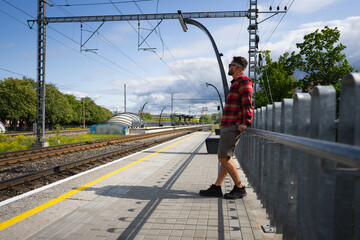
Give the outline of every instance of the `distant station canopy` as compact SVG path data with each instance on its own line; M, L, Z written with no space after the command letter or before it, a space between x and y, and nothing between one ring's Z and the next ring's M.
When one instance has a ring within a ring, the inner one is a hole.
M6 130L4 125L0 120L0 133L5 133Z
M120 113L111 118L106 122L109 123L116 123L128 127L126 128L140 127L141 125L141 121L139 116L133 113L130 113L126 112L124 113Z

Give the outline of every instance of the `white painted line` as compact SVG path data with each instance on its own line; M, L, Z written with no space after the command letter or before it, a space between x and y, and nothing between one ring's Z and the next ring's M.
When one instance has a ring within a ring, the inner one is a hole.
M14 202L23 198L29 196L47 189L63 183L82 176L97 170L122 161L128 158L152 149L172 142L185 137L189 136L189 135L185 135L164 143L155 146L141 151L119 159L115 160L111 162L97 167L81 173L75 175L61 180L42 187L33 190L14 197L0 202L0 207L1 207L7 204ZM191 135L196 133L194 133L190 134Z

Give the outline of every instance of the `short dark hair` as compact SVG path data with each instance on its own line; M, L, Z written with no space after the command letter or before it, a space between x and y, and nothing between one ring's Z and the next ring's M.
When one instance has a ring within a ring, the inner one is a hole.
M233 58L233 62L237 63L241 66L242 66L241 70L244 71L247 67L248 63L246 59L244 57L238 56L234 56Z

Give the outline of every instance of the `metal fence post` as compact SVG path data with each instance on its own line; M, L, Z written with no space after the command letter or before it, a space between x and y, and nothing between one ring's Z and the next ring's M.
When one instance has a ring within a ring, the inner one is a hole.
M265 144L264 145L264 167L263 186L264 190L263 190L265 197L264 204L263 202L263 207L266 208L267 216L268 218L269 193L270 194L269 190L270 178L271 177L270 172L270 164L271 156L270 145L274 143L267 140ZM265 130L270 131L272 131L272 111L273 105L267 105L266 108L265 129Z
M335 208L334 217L334 225L333 229L334 235L334 239L351 239L352 230L354 230L354 239L360 239L360 179L353 176L345 175L336 175L335 200L335 204L332 206ZM351 145L360 145L360 76L358 73L346 75L342 81L340 104L340 111L338 133L338 142L339 142ZM337 167L345 167L338 163ZM355 221L353 221L353 212Z
M333 219L331 215L334 199L333 194L335 185L334 184L334 177L325 173L321 170L320 163L321 159L314 157L310 157L309 168L308 196L309 206L307 210L307 226L308 234L306 239L331 239L331 227L333 224ZM335 125L336 103L335 89L331 86L316 86L313 90L312 94L311 115L311 124L310 129L312 138L329 141L335 141ZM332 163L328 164L328 167L334 164Z
M290 180L288 200L288 208L286 220L284 226L283 239L305 239L304 235L307 230L304 225L305 221L304 216L306 205L305 197L307 180L308 164L308 154L297 150L293 149L291 153L291 161L289 181ZM297 93L294 97L293 109L292 134L296 136L306 137L310 137L310 120L311 98L310 94L306 93Z
M277 186L278 181L278 177L279 155L279 144L272 144L271 147L272 157L269 163L270 163L270 171L271 171L270 175L269 192L270 192L269 199L269 212L270 226L276 229L273 230L277 231L275 222L276 216L275 205L278 199L277 200L278 184ZM276 132L280 132L281 114L281 103L279 102L274 102L273 104L272 123L272 131Z
M254 186L254 173L256 162L256 146L257 138L256 136L252 137L251 142L252 149L251 147L252 152L252 157L249 168L250 167L249 171L250 175L250 179L249 183L253 186ZM254 110L254 114L252 126L255 128L257 128L258 115L258 109Z
M276 207L276 233L283 233L284 215L286 215L287 207L287 199L289 182L290 168L290 163L289 165L291 154L291 149L283 145L280 145L279 161L278 172L278 187ZM283 99L281 105L281 126L280 131L281 133L290 134L292 133L292 117L293 103L293 99Z
M260 198L259 185L259 172L260 166L261 152L260 154L261 148L261 143L262 139L259 137L256 138L255 149L256 147L255 154L255 160L253 180L254 180L254 185L253 187L256 193L258 199ZM260 129L262 128L262 123L263 121L262 116L262 112L261 108L258 108L257 113L257 118L256 120L257 128Z
M254 189L255 183L255 177L256 161L258 152L257 151L257 147L259 138L255 136L252 141L253 147L253 159L251 167L251 183L253 187L253 188L255 192L255 187ZM256 109L255 112L256 112L255 116L256 114L255 123L254 121L255 126L253 127L258 128L259 124L258 125L259 119L259 109Z
M261 138L260 141L260 149L259 160L258 177L257 175L258 183L258 192L260 200L262 205L264 204L264 196L263 187L264 169L264 142L265 140ZM263 130L265 129L266 107L264 106L262 107L261 108L261 126L258 128Z

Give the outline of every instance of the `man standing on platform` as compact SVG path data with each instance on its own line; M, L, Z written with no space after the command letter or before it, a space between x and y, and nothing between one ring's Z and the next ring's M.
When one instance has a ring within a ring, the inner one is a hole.
M232 76L231 86L226 100L220 127L221 128L218 152L218 159L220 163L220 168L216 182L206 190L200 190L199 195L204 196L223 197L221 186L225 179L228 172L235 184L233 189L231 192L224 195L224 199L236 199L246 196L246 191L240 180L239 174L235 165L232 161L231 158L234 154L236 144L239 140L241 133L244 133L245 129L251 125L253 116L252 95L252 88L253 84L250 78L245 75L244 72L248 64L247 60L243 57L234 57L229 67L228 75Z

